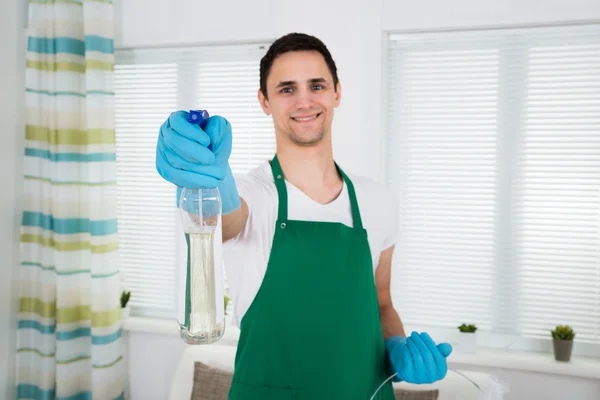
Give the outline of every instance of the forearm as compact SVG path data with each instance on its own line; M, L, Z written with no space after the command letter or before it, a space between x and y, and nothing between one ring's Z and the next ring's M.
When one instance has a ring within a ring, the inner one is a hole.
M384 341L394 336L399 336L406 337L403 325L400 318L398 313L394 308L392 304L388 304L380 307L381 324L384 337Z
M244 199L240 197L241 203L241 207L234 211L222 217L222 237L223 243L235 237L244 229L248 215L248 208L247 204Z
M378 269L376 269L375 278L377 290L377 294L383 334L385 340L395 336L399 336L406 337L403 325L398 314L394 308L390 289L392 260L394 245L381 252Z

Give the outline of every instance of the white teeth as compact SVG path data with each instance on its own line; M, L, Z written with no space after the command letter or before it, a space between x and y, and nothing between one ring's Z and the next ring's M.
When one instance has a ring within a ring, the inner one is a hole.
M294 118L294 120L303 122L311 120L316 118L317 116L318 115L314 115L310 117L300 118Z

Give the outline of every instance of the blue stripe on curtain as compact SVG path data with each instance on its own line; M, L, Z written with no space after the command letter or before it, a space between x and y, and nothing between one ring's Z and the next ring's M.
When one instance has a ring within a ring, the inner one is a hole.
M43 325L39 322L34 320L18 320L18 329L34 329L44 334L55 334L56 325Z
M48 400L55 400L55 389L45 390L40 389L38 386L30 384L19 384L17 387L16 399L25 399Z
M63 397L57 397L57 399L55 400L93 400L93 397L91 392L81 392L75 395Z
M24 211L22 221L22 226L35 227L52 231L59 234L66 234L89 233L93 236L103 236L117 233L117 219L93 221L83 218L77 218L65 219L57 218L37 212L29 211Z
M58 162L111 162L116 161L116 156L114 152L108 153L85 153L61 152L57 153L39 149L25 148L25 154L26 156L42 158Z
M86 51L95 51L103 53L112 54L114 50L114 44L112 39L100 37L93 35L89 35L83 40L65 37L48 38L40 37L30 37L28 40L28 51L31 52L53 54L63 53L84 56Z

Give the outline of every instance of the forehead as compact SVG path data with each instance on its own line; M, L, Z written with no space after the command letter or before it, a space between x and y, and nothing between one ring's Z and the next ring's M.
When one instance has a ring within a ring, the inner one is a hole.
M275 85L281 81L302 81L314 78L323 78L331 82L333 79L323 56L318 51L296 51L285 53L277 57L273 63L268 79L269 84Z

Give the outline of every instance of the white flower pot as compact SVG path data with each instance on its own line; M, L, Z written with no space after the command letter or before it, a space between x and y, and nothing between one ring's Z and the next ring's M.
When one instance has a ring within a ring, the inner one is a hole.
M476 333L464 332L459 332L458 337L458 350L462 353L475 353L477 345L476 337Z
M130 307L128 306L124 307L126 308L121 308L121 319L124 320L128 318L130 313Z

